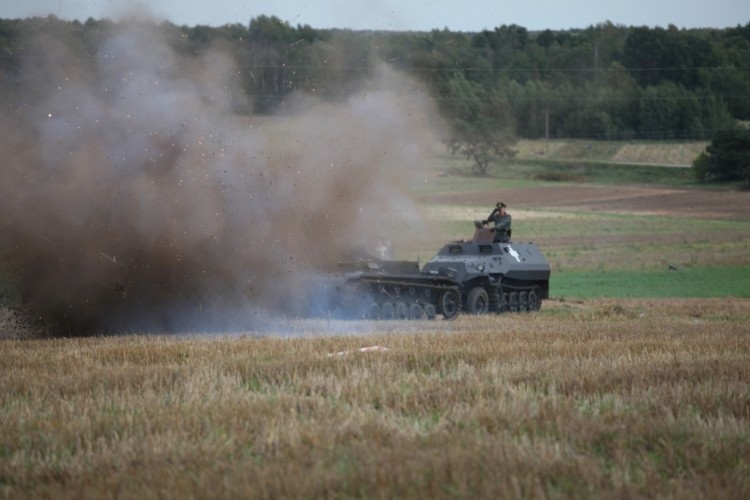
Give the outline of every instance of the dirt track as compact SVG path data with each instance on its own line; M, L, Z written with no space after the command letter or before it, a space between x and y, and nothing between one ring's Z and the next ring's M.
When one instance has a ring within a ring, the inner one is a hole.
M467 193L463 192L420 196L420 201L425 202L458 205L475 205L491 206L498 200L502 200L511 207L524 208L557 208L647 214L677 215L682 214L707 219L750 220L750 192L730 191L716 191L628 186L602 186L592 185L570 186L560 186L538 187L523 189L505 189Z

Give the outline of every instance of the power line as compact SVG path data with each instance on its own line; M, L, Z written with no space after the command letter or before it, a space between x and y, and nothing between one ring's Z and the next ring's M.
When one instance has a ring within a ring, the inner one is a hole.
M750 72L750 67L738 66L730 66L656 67L614 67L546 68L499 68L472 66L442 66L438 67L395 65L398 69L415 72L481 72L504 73L593 73L630 72L694 72L698 71L721 72ZM320 70L343 71L372 71L374 67L365 65L351 66L320 64L309 64L305 65L280 63L274 64L252 64L244 63L237 66L244 69L291 70ZM29 54L15 55L0 52L0 60L16 60L20 58L32 60L48 58L44 55L33 55ZM392 63L395 61L383 61Z

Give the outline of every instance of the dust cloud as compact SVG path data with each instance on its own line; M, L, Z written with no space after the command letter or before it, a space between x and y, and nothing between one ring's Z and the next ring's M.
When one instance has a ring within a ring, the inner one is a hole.
M294 314L301 277L328 270L340 256L372 248L381 240L406 238L397 229L407 227L413 235L420 225L404 187L423 174L430 149L435 147L434 116L415 84L383 68L359 91L340 104L325 103L306 96L291 100L280 117L239 116L234 110L247 102L235 83L238 69L222 51L212 50L199 57L187 58L174 53L155 24L119 24L104 36L95 54L83 55L58 36L47 40L46 56L22 68L26 82L12 111L0 117L0 262L4 279L11 279L30 311L63 326L66 334L82 334L133 331L197 331L250 328L257 311Z

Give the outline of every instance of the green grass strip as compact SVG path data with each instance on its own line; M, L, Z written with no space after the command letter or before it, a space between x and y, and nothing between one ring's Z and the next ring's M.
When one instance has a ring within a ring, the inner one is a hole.
M556 180L574 182L584 182L604 184L630 184L653 185L686 186L696 185L694 174L691 168L648 165L611 163L600 161L576 160L523 160L515 159L515 164L526 169L527 175L536 180Z
M720 267L716 268L679 268L675 270L643 271L581 271L553 273L550 282L550 296L554 298L596 298L600 297L623 298L702 298L725 297L750 297L750 267Z

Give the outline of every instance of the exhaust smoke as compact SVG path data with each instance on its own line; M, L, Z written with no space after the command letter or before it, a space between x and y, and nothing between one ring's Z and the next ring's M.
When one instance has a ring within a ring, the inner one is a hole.
M434 117L411 83L382 67L368 85L345 102L331 105L306 96L290 101L282 117L267 118L238 116L234 111L245 99L234 81L238 71L231 58L216 49L190 59L174 52L154 24L121 24L103 36L95 55L83 55L57 35L45 43L46 57L21 68L25 83L14 111L0 117L0 254L3 278L13 280L30 312L65 326L69 335L118 331L196 331L249 328L258 310L294 314L300 276L328 270L341 254L375 246L379 240L406 237L394 233L415 210L402 188L423 173L434 142ZM413 220L409 230L419 229Z

